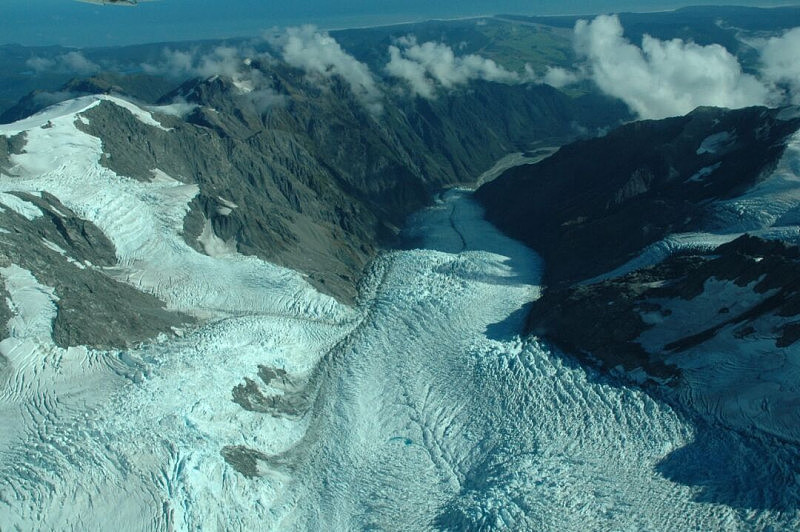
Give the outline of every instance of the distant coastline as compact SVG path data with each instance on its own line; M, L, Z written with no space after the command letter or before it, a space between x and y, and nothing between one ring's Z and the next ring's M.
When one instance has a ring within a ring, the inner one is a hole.
M329 31L361 29L411 24L433 20L450 21L508 15L559 17L590 16L601 13L624 12L649 13L672 11L681 7L722 5L726 3L710 0L681 2L613 0L590 2L573 0L530 2L519 0L502 0L491 4L492 14L486 13L487 3L478 0L464 1L449 7L439 5L432 7L420 1L386 2L386 11L378 13L373 5L363 2L362 12L357 12L361 3L355 2L343 13L319 0L307 0L298 10L245 0L232 0L224 4L210 0L161 0L131 8L93 5L69 0L28 0L3 6L3 16L0 22L0 44L20 44L26 46L45 46L56 45L79 48L202 40L230 39L253 37L270 28L312 24ZM745 0L728 4L733 6L769 8L799 6L800 3L768 2L757 0Z

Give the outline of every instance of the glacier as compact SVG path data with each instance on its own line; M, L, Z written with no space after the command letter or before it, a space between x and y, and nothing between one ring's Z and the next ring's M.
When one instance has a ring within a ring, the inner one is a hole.
M106 96L71 101L17 124L0 126L0 135L27 131L26 153L12 156L12 176L0 177L0 192L49 193L100 228L116 246L119 264L107 273L204 320L204 325L123 350L103 351L84 347L58 348L50 336L55 293L14 262L0 270L15 315L0 348L9 365L0 374L0 529L213 529L578 530L800 529L800 478L793 472L800 455L794 446L766 436L748 435L693 415L640 389L585 368L536 338L521 338L528 303L540 294L543 263L535 253L489 225L468 189L450 189L410 221L406 236L415 248L388 252L373 261L357 307L347 307L315 291L300 274L232 252L201 255L180 239L181 220L197 188L162 174L148 184L124 178L99 165L103 144L74 126L81 113ZM245 408L234 397L245 383L267 399L260 408ZM153 117L139 109L135 115L146 122Z

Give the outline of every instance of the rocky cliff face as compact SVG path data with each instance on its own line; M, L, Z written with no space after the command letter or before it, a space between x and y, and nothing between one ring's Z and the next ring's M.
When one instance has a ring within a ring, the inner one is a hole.
M549 285L532 306L528 322L528 333L545 337L590 365L640 383L669 383L658 391L696 411L745 429L755 428L794 441L800 441L794 405L800 398L793 385L800 356L800 288L798 284L800 248L800 148L796 110L771 110L757 108L740 110L700 109L685 117L636 123L621 127L603 138L573 143L538 165L515 168L477 192L491 220L544 254Z
M188 112L184 117L157 115L165 129L147 126L120 107L106 102L89 112L83 130L104 140L104 164L119 174L148 180L154 168L201 187L184 225L187 242L204 251L198 240L208 224L214 235L241 253L257 256L305 272L321 290L351 302L360 272L380 244L391 240L407 215L430 201L432 191L448 185L470 183L504 153L576 135L570 123L600 124L610 116L596 117L583 105L546 86L520 87L478 82L469 90L433 100L398 98L387 103L382 114L373 116L337 78L323 91L298 72L286 66L270 65L262 74L270 76L276 102L263 109L255 105L252 95L223 77L188 82L162 99L163 105L181 98Z
M348 303L354 301L362 270L381 246L392 243L407 215L430 202L433 192L445 186L470 183L503 155L576 136L575 123L597 128L625 115L619 105L594 112L589 97L574 99L546 86L512 86L475 81L469 89L426 100L386 91L381 113L370 110L341 78L313 79L281 62L247 64L262 85L257 89L224 76L187 81L150 107L132 103L136 96L104 97L73 116L75 129L102 144L98 164L117 177L157 189L165 178L195 191L182 222L182 240L198 252L212 257L253 256L300 271L321 291ZM28 182L21 189L9 181L4 185L10 194L27 194L24 199L9 196L9 201L38 211L29 219L7 208L5 224L14 234L0 241L0 249L13 263L33 273L43 285L54 287L59 311L55 332L59 345L119 346L165 332L194 319L168 310L156 299L138 292L107 273L117 265L113 243L98 244L103 232L82 229L93 225L68 209L50 208L49 198L58 201L44 183ZM0 168L7 177L17 175L19 159L27 154L25 121L5 128L11 133L0 137ZM71 83L63 89L71 93L118 93L136 86L95 78ZM37 136L52 137L56 150L62 142L84 144L88 139L72 140L67 123L48 133L53 124L45 120ZM119 327L109 325L103 334L90 339L91 319L99 314L119 316ZM51 227L75 227L78 233L90 235L91 245L80 246L81 239L62 237ZM84 250L103 249L103 257L87 256ZM32 95L17 110L36 104ZM91 163L79 172L97 173ZM77 271L73 263L93 266ZM54 253L71 260L58 262Z
M546 277L550 284L578 281L602 274L636 257L645 247L671 234L702 230L709 227L714 212L707 206L712 202L739 195L770 174L783 153L787 140L800 126L798 118L783 119L780 111L755 108L732 111L710 108L701 108L686 116L657 121L636 122L614 130L605 137L577 142L561 148L556 154L536 165L518 167L480 189L476 195L486 207L488 218L511 235L527 243L542 254L550 266Z

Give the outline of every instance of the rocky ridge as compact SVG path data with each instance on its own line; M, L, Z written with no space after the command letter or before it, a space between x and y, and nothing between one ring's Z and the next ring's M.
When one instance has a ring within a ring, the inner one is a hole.
M32 272L40 282L55 289L57 314L53 326L53 339L56 345L63 348L79 345L101 348L130 345L153 337L160 332L194 322L192 318L184 314L167 311L163 302L111 277L103 271L117 265L114 246L94 224L79 217L52 195L42 191L40 196L21 193L1 193L0 227L7 228L0 232L1 268L12 264ZM7 305L8 298L4 298L0 307L0 320L7 324L12 314Z
M432 201L433 192L447 186L470 183L506 153L559 142L576 135L575 122L595 129L625 115L618 105L599 113L592 111L588 96L578 101L548 86L514 86L476 81L467 90L451 92L431 101L386 91L382 113L372 113L341 78L313 79L284 63L252 61L240 66L263 82L258 90L225 75L194 79L179 86L150 107L137 102L136 95L108 97L76 116L75 127L103 143L100 164L118 176L148 183L166 176L198 188L183 222L183 239L194 249L209 256L250 255L303 272L316 288L345 302L354 302L363 268L382 246L392 244L407 215ZM34 244L26 247L11 237L1 249L18 265L26 264L43 285L55 287L60 315L85 316L83 325L57 326L59 345L117 346L139 341L193 320L179 314L163 314L159 301L120 296L118 282L99 281L114 263L111 249L105 261L85 256L94 267L79 271L64 256L84 265L84 258L74 242L43 237L65 253L29 236L43 234L38 221L17 219L10 211L5 226ZM24 133L1 137L0 160L4 174L14 177L14 154L25 154ZM139 319L121 319L130 329L112 327L94 340L88 337L91 320L99 314L139 315ZM123 87L95 78L70 84L65 91L118 93ZM100 300L112 305L101 311L69 302ZM22 201L47 202L39 192ZM54 253L62 255L62 261L36 258ZM68 213L70 224L84 223ZM76 286L75 297L63 296ZM66 223L55 215L53 223Z
M800 356L800 285L800 223L796 214L800 206L797 137L800 126L795 108L730 110L701 108L687 116L625 125L602 138L572 143L538 164L514 168L476 192L491 220L544 255L547 281L542 297L532 304L526 329L603 371L642 384L699 412L743 429L755 428L792 441L800 441L794 405L799 398L793 385Z
M327 90L321 90L292 68L272 65L268 70L275 92L286 99L265 110L254 107L249 95L225 77L190 81L162 99L163 106L179 98L192 110L184 117L156 114L167 131L145 125L124 110L107 102L89 112L83 130L103 139L106 154L102 163L121 175L148 180L154 168L201 187L184 225L187 242L204 251L198 240L208 222L215 235L241 253L253 255L308 273L315 286L344 300L352 302L360 272L382 243L390 242L408 215L431 201L433 191L445 186L469 183L505 153L576 134L568 124L593 120L567 97L548 86L517 87L477 82L470 92L457 93L432 103L421 99L392 101L380 116L372 116L337 78Z
M700 108L686 116L635 122L621 127L602 137L569 144L541 163L517 167L477 190L477 197L485 205L489 219L508 233L535 248L551 266L547 273L548 284L573 283L605 273L639 255L645 247L671 234L716 229L711 202L738 196L768 176L783 154L787 140L800 126L799 118L782 119L788 115L778 110L751 108L732 111L714 108Z
M708 253L677 254L655 265L621 276L589 284L578 284L550 289L533 305L528 326L531 333L546 336L565 349L610 368L620 365L630 371L642 366L655 377L666 378L679 374L679 368L670 364L671 356L710 341L725 329L738 339L757 336L771 341L775 351L795 345L800 338L800 285L800 248L782 242L745 235ZM671 308L673 302L692 302L692 323L682 322L665 329L668 322L677 318ZM729 281L742 297L738 302L722 298L711 285ZM646 331L664 329L664 335L656 342L648 342L642 338Z

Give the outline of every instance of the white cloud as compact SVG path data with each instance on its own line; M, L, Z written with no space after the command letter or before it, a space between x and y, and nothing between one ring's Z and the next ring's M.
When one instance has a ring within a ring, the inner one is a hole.
M37 73L50 72L80 74L82 75L95 73L101 70L101 67L87 58L80 51L72 51L53 58L32 57L26 61L26 65Z
M238 48L227 46L219 46L203 54L196 49L189 51L175 50L167 48L163 50L161 61L155 64L141 64L142 69L149 74L158 75L167 75L179 78L189 76L205 78L224 76L231 79L239 91L239 100L260 112L272 107L285 104L287 98L273 90L270 82L261 71L253 67L254 58L264 62L272 59L266 54L258 53L247 47Z
M195 69L198 74L203 77L211 77L215 75L222 75L233 78L237 77L243 69L245 53L235 48L226 46L218 46L211 53L201 56Z
M172 103L167 105L150 106L144 107L151 112L158 112L184 119L199 106L197 104L189 103L184 98L176 98Z
M581 79L580 73L570 71L560 67L556 67L548 66L544 75L541 80L544 83L559 89L571 84L575 83Z
M81 52L73 51L60 56L59 60L68 70L80 73L91 73L99 71L100 66L86 58Z
M165 48L162 52L162 60L156 64L144 63L140 65L144 72L155 75L169 75L178 77L193 73L195 68L195 52L175 50Z
M390 60L385 69L389 75L405 80L413 93L424 98L434 98L437 85L449 89L476 79L505 83L517 83L528 81L528 77L505 69L494 61L475 54L456 56L452 48L445 44L429 41L419 45L415 37L409 36L398 40L396 44L389 47Z
M642 118L657 118L686 114L698 106L707 105L734 108L768 103L771 99L770 88L754 76L744 73L736 58L723 47L716 44L704 46L678 39L662 41L645 34L640 48L623 37L623 29L617 16L599 16L591 22L580 20L575 27L575 47L578 54L586 59L590 76L603 91L621 99Z
M373 76L368 67L343 50L337 41L326 32L320 31L315 26L307 26L289 28L282 32L267 37L270 42L280 50L284 61L293 67L298 68L313 76L327 77L338 76L345 80L356 97L374 113L380 113L382 95Z
M761 53L761 72L764 79L776 85L776 90L780 91L784 97L796 105L800 105L800 28L795 28L785 32L782 36L771 38L757 45Z
M386 72L392 76L405 80L410 86L412 93L427 99L433 98L435 93L435 85L433 79L427 76L426 71L426 67L419 63L403 56L401 50L396 46L389 46L390 61L386 66Z
M154 64L145 63L141 64L142 69L149 74L182 77L187 75L207 78L217 75L221 75L234 78L243 74L248 70L249 59L256 55L253 50L245 48L236 48L228 46L218 46L210 51L202 53L196 49L188 51L165 48L162 52L162 60Z
M245 93L240 96L258 112L262 112L267 109L271 108L280 107L286 105L288 98L286 95L278 93L273 89L269 87L261 87Z
M32 57L26 61L26 65L33 70L38 73L54 69L56 64L54 60L46 58L38 57Z

